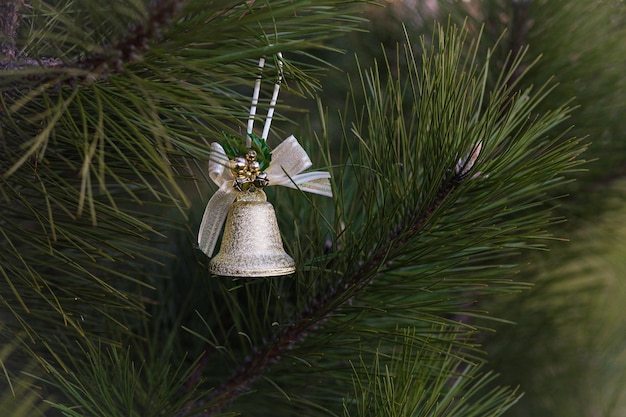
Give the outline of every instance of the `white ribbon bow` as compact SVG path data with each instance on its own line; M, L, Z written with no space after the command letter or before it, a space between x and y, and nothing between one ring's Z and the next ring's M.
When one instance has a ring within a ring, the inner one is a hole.
M270 186L280 185L332 198L332 192L329 179L331 173L318 171L301 173L313 165L305 151L292 134L281 143L271 152L272 156L270 166L265 170ZM233 186L234 176L230 169L230 161L223 148L219 143L211 143L211 157L209 163L209 175L212 180L219 188L211 198L206 207L198 234L198 241L199 247L207 256L212 257L218 237L224 223L230 207L234 201L238 192Z

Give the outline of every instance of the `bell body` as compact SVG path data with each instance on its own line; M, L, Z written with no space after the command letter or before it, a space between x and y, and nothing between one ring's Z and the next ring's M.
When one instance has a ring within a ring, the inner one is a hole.
M215 275L237 277L264 277L288 275L295 272L295 262L284 250L273 206L267 201L264 191L258 190L250 192L240 192L231 207L227 216L220 251L209 261L209 271Z

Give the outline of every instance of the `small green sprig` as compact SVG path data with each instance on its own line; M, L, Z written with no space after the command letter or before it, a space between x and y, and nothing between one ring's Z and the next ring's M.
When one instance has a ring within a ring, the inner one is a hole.
M264 140L253 133L246 134L251 138L251 148L246 147L245 139L240 137L223 132L222 133L225 140L222 145L227 156L232 160L237 157L245 157L250 150L256 151L256 161L258 161L260 165L260 170L263 171L269 167L271 160L271 151Z

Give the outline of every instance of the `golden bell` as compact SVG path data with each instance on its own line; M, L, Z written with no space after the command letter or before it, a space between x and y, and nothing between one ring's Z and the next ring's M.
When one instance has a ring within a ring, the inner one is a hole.
M220 251L209 261L209 271L215 275L237 277L263 277L287 275L295 272L295 262L284 250L273 206L269 203L263 191L257 189L250 192L240 192L229 210L226 221Z

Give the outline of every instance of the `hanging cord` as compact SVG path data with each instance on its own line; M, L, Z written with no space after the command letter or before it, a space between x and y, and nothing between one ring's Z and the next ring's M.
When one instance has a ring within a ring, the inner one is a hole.
M271 99L263 131L261 138L264 140L267 140L275 108L276 105L283 76L283 61L282 52L277 52L278 60L278 70L279 68L278 78L275 84L272 99Z
M260 73L255 83L248 122L247 129L246 147L251 148L251 138L250 136L253 132L255 117L259 100L262 77L262 73L265 63L265 58L261 56L258 66ZM283 76L283 60L282 53L278 51L278 64L279 70L278 79L275 84L273 94L270 103L261 139L266 140L269 133L274 112L278 97Z
M254 121L256 113L260 91L262 76L262 72L265 62L265 58L261 56L258 66L260 70L260 73L255 83L248 122L246 140L246 147L251 148L251 141L250 134L253 134Z

